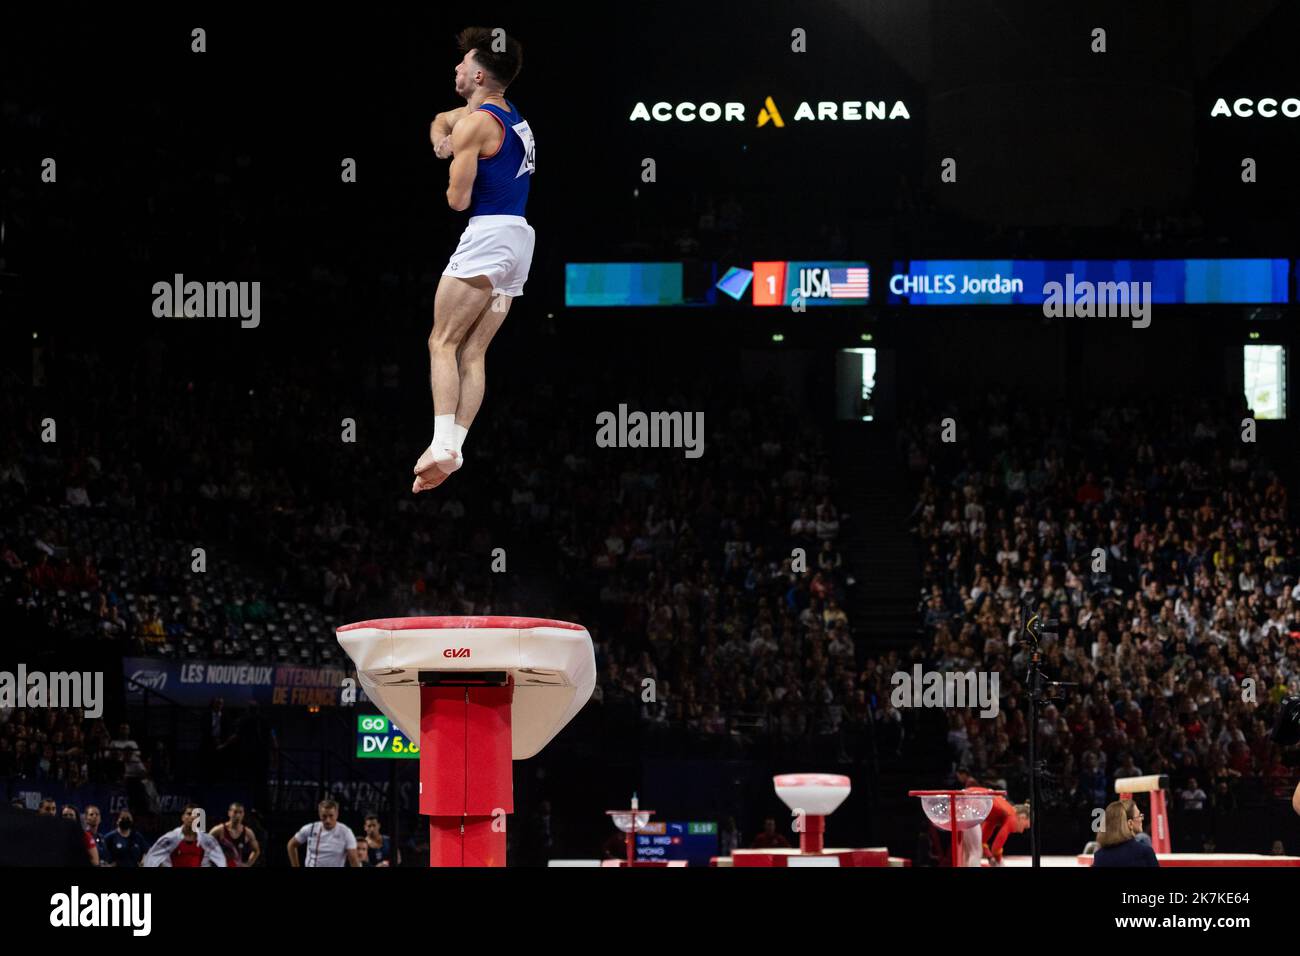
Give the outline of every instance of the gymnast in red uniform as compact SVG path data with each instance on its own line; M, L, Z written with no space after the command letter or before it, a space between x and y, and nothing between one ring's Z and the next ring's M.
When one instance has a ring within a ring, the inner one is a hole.
M993 796L993 805L988 816L982 824L983 855L996 865L1001 865L1003 847L1009 836L1027 830L1030 824L1028 804L1012 805L1004 796ZM969 793L990 792L989 788L974 786L967 786L964 791Z

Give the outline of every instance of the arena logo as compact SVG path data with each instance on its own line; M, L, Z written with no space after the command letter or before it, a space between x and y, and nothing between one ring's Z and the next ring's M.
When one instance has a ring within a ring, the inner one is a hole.
M1271 97L1265 97L1256 101L1250 98L1238 98L1232 101L1230 106L1226 98L1218 98L1210 112L1211 118L1221 116L1247 118L1256 117L1273 118L1280 114L1287 118L1300 118L1300 98L1293 97L1280 101Z
M891 677L892 690L890 700L893 707L901 709L910 707L951 708L980 707L979 716L986 718L996 717L999 711L999 688L1000 676L998 672L957 672L923 671L921 664L915 664L912 673L897 671Z
M1076 284L1074 273L1067 273L1065 284L1053 281L1043 286L1043 315L1049 318L1070 317L1133 318L1132 328L1147 328L1150 324L1152 282L1103 282L1095 283L1085 280Z
M168 676L166 671L153 671L137 670L131 676L131 683L137 688L144 688L161 691L165 688Z
M814 104L802 100L792 115L792 122L810 121L825 122L910 119L910 113L903 101L874 100L852 101L818 101ZM711 101L698 104L688 101L675 103L661 101L648 105L644 102L636 103L629 116L629 121L669 122L746 122L745 104L733 101L722 103ZM756 119L756 127L762 127L770 123L777 128L787 125L782 113L771 96L764 98Z
M182 274L176 273L172 282L161 281L154 283L152 290L154 294L153 315L157 318L215 318L240 317L242 328L256 328L260 323L260 282L201 282L195 281L185 282Z
M28 672L24 664L19 664L16 672L0 671L0 709L39 707L81 709L87 719L99 718L103 711L103 672Z
M73 885L68 893L56 893L51 898L50 925L57 928L112 927L131 927L134 937L148 936L151 931L151 894L147 892L122 893L81 893L78 885Z
M619 404L617 413L603 410L596 417L597 430L596 443L599 448L685 448L685 458L698 459L703 453L704 413L700 412L691 413L658 411L650 413L639 411L629 413L627 404Z

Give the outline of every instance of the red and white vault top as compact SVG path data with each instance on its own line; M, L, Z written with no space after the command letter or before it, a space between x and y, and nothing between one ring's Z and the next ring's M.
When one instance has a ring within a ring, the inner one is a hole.
M419 671L506 671L515 683L511 711L513 759L524 759L538 753L588 701L595 686L594 653L589 633L581 625L547 619L503 616L487 617L436 616L380 619L347 624L337 629L337 640L356 666L359 683L373 702L411 739L419 740L420 714Z

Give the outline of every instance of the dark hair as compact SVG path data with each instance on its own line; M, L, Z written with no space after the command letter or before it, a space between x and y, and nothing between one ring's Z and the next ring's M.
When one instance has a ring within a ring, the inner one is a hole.
M486 27L466 27L457 36L458 48L462 54L473 51L475 61L505 89L515 80L521 69L523 54L522 45L515 39L501 32L504 42L504 51L494 51L494 43L498 46L502 45L499 39L494 36L494 30Z

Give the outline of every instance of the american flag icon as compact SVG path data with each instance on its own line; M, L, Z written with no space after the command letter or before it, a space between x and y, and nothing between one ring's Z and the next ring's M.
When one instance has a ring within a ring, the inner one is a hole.
M862 266L830 269L830 298L835 299L843 299L869 298L869 267Z

